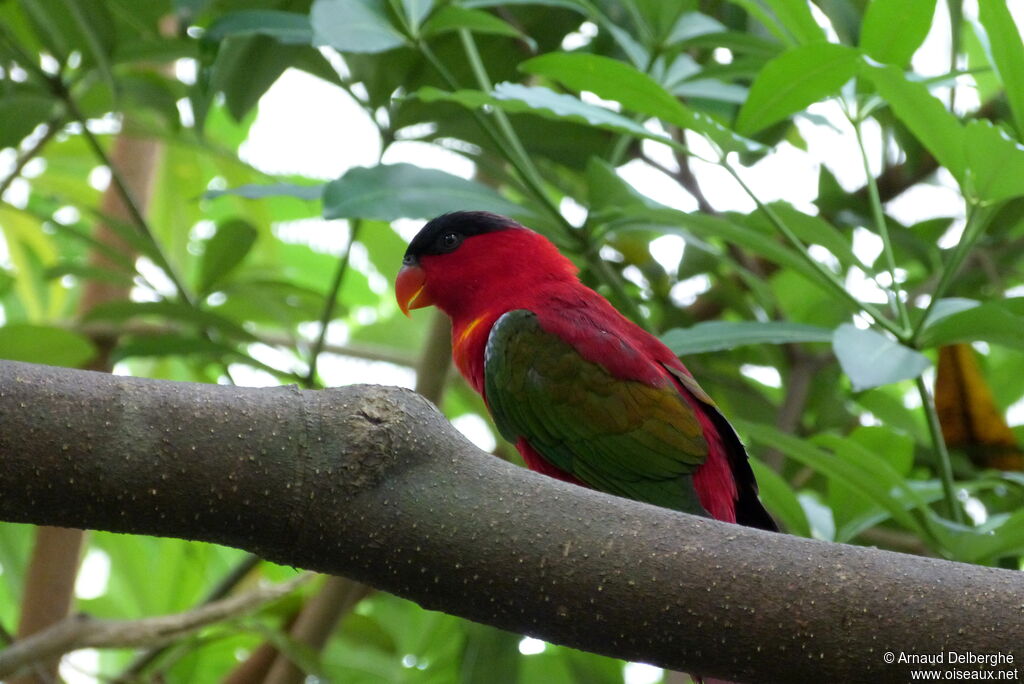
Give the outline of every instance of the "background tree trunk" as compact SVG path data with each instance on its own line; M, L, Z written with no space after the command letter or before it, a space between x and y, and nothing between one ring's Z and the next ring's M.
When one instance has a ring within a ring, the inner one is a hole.
M74 591L85 532L76 529L40 527L37 531L32 558L27 571L18 631L20 640L66 617L74 601ZM123 133L116 137L111 154L111 161L121 173L134 197L144 212L162 144L154 140ZM129 299L130 289L127 285L91 278L85 281L78 311L83 316L97 306L108 302ZM110 183L103 196L102 212L113 219L131 225L132 217L122 194L114 183ZM89 370L110 372L112 368L110 354L117 340L111 335L96 334L91 337L98 350L96 357L85 367ZM125 255L131 261L136 253L123 238L104 221L96 225L95 239ZM101 250L92 250L89 264L106 270L117 271L120 266ZM37 671L30 675L11 680L11 684L45 684ZM49 661L43 670L51 678L57 678L60 658Z

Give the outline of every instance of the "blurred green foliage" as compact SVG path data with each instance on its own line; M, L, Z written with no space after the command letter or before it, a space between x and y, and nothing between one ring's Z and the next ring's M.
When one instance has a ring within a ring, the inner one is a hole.
M405 242L391 224L455 209L488 209L512 215L552 238L580 264L583 279L671 345L736 424L753 453L765 503L791 533L1020 569L1024 549L1024 475L980 469L959 451L947 452L929 394L938 346L972 341L1000 411L1024 400L1024 49L1005 0L980 2L981 14L937 22L935 1L831 1L487 0L107 0L0 1L0 145L5 165L0 206L0 358L78 367L94 356L96 334L111 338L118 372L175 380L227 383L232 378L322 386L325 373L311 371L312 354L414 365L427 333L427 317L401 318L385 280L398 269ZM305 652L280 634L307 590L254 616L214 626L173 644L141 676L173 682L215 681L268 637L323 680L345 682L620 682L623 663L554 646L524 656L520 638L378 594L361 601L319 653ZM289 68L308 72L347 94L379 131L382 157L399 140L432 144L473 162L474 179L403 163L353 168L336 180L265 173L239 156L263 95ZM109 560L109 579L77 602L77 610L126 619L187 609L244 558L235 550L182 541L93 533L85 557ZM162 142L145 225L103 215L104 151L120 131ZM768 201L748 168L794 148L823 159L814 202ZM0 625L13 632L33 534L23 525L0 524ZM79 316L78 300L90 280L131 285L131 296ZM931 32L956 47L923 77L913 58ZM624 179L639 164L671 186L669 207ZM457 380L443 404L450 417L484 413L480 400ZM94 226L104 219L138 256L125 257L94 238ZM959 209L937 217L927 198L939 186L959 195ZM115 677L135 654L103 651L97 676ZM676 264L659 254L662 236L682 236L687 246ZM737 203L718 207L703 191L728 182ZM898 200L916 203L911 223L892 215ZM258 575L279 581L294 571L263 564ZM823 150L826 131L851 144ZM345 343L322 338L328 320ZM110 255L113 265L97 266L96 253Z

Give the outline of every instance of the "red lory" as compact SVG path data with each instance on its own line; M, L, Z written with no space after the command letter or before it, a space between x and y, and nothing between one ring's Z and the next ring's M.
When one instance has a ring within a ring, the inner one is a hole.
M769 530L777 528L757 497L757 486L743 446L730 424L680 361L663 343L619 313L605 298L579 281L576 266L546 238L506 217L484 212L453 212L429 221L409 244L395 286L399 306L408 315L410 309L436 305L452 319L453 362L475 390L482 395L500 433L516 446L529 468L566 481L659 506Z

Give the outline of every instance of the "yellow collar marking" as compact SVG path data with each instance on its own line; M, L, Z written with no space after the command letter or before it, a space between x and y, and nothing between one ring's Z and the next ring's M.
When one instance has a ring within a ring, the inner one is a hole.
M463 329L458 338L457 345L462 345L467 339L474 329L486 318L486 314L481 316L480 316L473 320Z

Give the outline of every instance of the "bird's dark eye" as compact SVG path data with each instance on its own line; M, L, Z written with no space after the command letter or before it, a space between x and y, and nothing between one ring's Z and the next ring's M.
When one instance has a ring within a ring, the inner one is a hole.
M454 232L445 232L440 239L440 247L442 251L447 252L454 251L462 242L463 237L459 234Z

